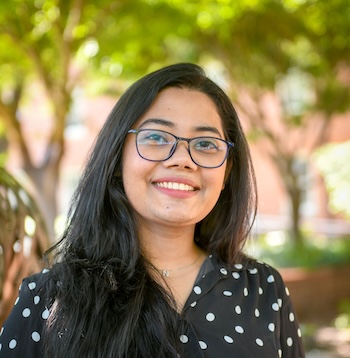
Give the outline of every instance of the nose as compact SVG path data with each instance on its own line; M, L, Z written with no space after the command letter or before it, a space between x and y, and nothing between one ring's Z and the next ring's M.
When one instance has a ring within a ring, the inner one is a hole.
M173 167L190 168L188 169L196 170L198 167L193 161L190 155L189 150L189 143L184 140L180 140L177 144L175 150L170 158L163 162L165 166L169 167Z

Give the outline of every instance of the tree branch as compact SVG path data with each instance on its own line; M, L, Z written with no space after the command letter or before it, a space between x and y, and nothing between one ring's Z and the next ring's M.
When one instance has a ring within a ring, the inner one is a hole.
M32 165L32 162L29 153L28 147L24 139L23 133L21 128L20 123L16 115L18 107L19 99L16 99L10 106L6 105L1 99L0 102L0 117L3 121L7 130L6 132L10 142L19 144L19 148L22 154L26 166L27 165ZM18 89L17 92L22 93L22 89Z

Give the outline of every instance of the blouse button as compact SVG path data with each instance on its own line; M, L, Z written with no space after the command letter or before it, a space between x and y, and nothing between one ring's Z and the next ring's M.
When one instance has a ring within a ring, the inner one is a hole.
M195 286L193 289L194 292L198 295L202 293L202 291L200 287L199 286Z

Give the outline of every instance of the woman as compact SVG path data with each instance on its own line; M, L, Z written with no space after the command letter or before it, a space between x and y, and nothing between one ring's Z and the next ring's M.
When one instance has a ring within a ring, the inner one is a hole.
M28 357L201 357L303 357L299 330L288 293L279 274L271 267L247 258L242 252L255 212L255 184L248 147L235 111L229 99L219 87L206 77L202 69L194 64L176 64L149 74L130 87L114 107L98 138L75 195L71 209L68 226L62 240L53 249L56 253L56 262L52 268L25 280L21 287L19 299L6 323L1 338L2 352L8 357L23 354Z

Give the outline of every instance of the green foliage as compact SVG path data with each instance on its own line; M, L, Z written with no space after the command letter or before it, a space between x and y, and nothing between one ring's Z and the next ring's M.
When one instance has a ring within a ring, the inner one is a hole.
M349 207L350 197L350 141L339 144L329 144L320 148L315 152L314 156L316 167L319 169L323 176L329 196L329 209L334 213L341 213L346 215L346 217L350 218L350 205Z
M348 0L188 0L82 0L9 0L0 2L0 98L1 116L18 113L27 89L26 84L38 80L46 90L56 118L51 141L58 141L62 147L65 122L72 100L72 94L75 87L98 94L104 92L119 94L131 82L141 75L169 63L189 61L207 65L214 61L219 62L230 85L233 96L238 94L242 88L259 101L263 92L275 90L277 82L296 68L299 72L311 77L314 100L305 104L305 113L293 113L282 118L286 130L307 127L310 118L304 115L318 111L330 118L333 113L346 111L349 107L350 93L342 75L349 66L350 42L347 37L350 32L350 16ZM267 138L273 146L277 141L265 126L266 122L258 120L252 135L254 139ZM12 119L13 128L19 122ZM283 142L283 153L286 147Z
M334 326L338 329L350 329L350 299L346 299L341 301L338 306L338 310L340 313L336 318L334 322Z
M133 1L87 0L81 8L78 1L68 0L63 2L55 0L9 0L0 4L1 47L6 46L6 51L0 51L0 64L4 63L3 54L9 55L10 62L19 66L18 59L27 61L36 52L42 70L50 71L51 81L69 80L62 76L62 62L75 58L80 66L90 71L96 68L98 77L91 78L105 81L121 77L132 80L144 73L171 62L188 61L196 62L208 57L220 59L230 70L233 80L246 85L274 88L277 76L286 73L293 65L322 78L329 74L327 81L320 81L320 103L332 103L331 99L339 98L339 85L326 86L327 82L334 78L333 71L340 62L348 61L348 43L346 35L349 25L346 0L339 0L330 2L285 0L280 2L272 0L205 0L195 1L173 0L141 0ZM337 39L336 57L333 50L333 39ZM330 20L328 13L334 14Z
M320 237L311 239L305 239L301 245L296 244L286 238L285 234L280 233L278 238L268 235L264 235L253 241L251 250L257 258L274 266L279 267L300 267L312 269L324 266L335 266L339 265L350 264L350 237L325 239Z
M121 77L133 80L143 74L170 62L187 61L196 61L197 57L194 50L195 46L187 37L191 35L190 20L182 9L178 9L165 1L141 1L134 2L122 1L117 9L104 17L103 23L104 29L103 34L97 33L94 37L98 44L99 49L95 56L90 58L90 64L99 70L99 74L116 78Z

